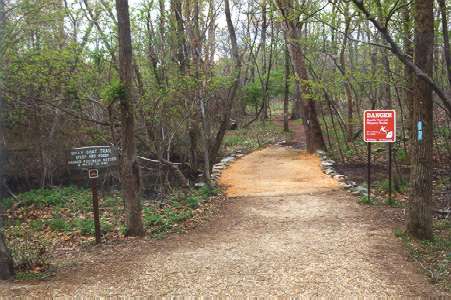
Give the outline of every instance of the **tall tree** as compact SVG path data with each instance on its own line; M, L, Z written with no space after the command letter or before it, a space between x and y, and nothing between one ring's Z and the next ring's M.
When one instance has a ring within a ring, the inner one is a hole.
M431 239L433 234L432 231L432 214L431 210L432 200L432 177L433 165L432 161L433 155L433 106L432 87L422 78L416 77L412 110L413 124L422 127L422 137L418 133L411 141L411 165L409 202L408 231L417 238L424 239ZM415 64L425 72L428 76L432 77L433 71L434 27L433 1L427 0L416 0L415 5L415 51L414 56Z
M298 13L299 9L294 7L293 0L277 0L277 4L283 17L288 44L288 48L295 73L301 86L302 92L304 99L304 119L303 119L306 135L307 151L313 154L316 150L325 148L322 132L316 110L316 104L312 97L313 93L309 84L309 77L305 63L305 59L304 52L300 44L301 36L301 26Z
M284 126L284 130L285 132L289 132L289 124L288 120L289 116L288 117L289 95L289 86L290 66L290 60L287 45L285 45L284 58L285 67L284 78L284 101L283 112Z
M123 198L124 198L127 215L127 235L132 236L140 236L144 235L144 230L142 218L142 209L139 197L139 183L140 179L137 161L137 153L135 137L135 112L133 98L133 77L132 48L128 0L116 0L116 5L118 25L119 53L119 72L122 91L118 96L120 101L121 119L121 144L122 148L121 165L121 181Z
M451 56L449 40L448 23L448 12L446 2L445 0L436 0L438 1L441 14L442 28L444 47L444 55L446 63L448 79L449 86L451 86Z
M0 280L10 279L14 275L13 262L10 253L6 245L5 240L3 234L1 230L3 226L3 208L0 202ZM3 114L3 97L2 92L0 92L0 197L3 197L4 176L3 172L4 170L4 164L3 160L5 148L5 141L3 133L3 119L1 118L1 114ZM0 45L3 45L4 40L5 26L5 0L0 0ZM0 87L2 87L2 81L3 75L0 69ZM0 61L2 61L2 53L3 48L0 48Z
M410 136L410 139L414 139L415 130L413 130L415 125L413 119L412 115L413 111L412 106L414 95L414 89L415 73L406 65L404 65L404 74L406 85L404 97L404 101L408 109L408 128ZM410 57L414 57L414 53L412 42L412 31L411 12L410 5L408 0L404 0L404 6L402 10L403 30L403 44L404 52Z
M228 92L227 102L219 128L217 132L216 137L214 143L210 152L210 158L213 162L217 156L227 129L229 128L230 120L233 106L238 90L240 86L241 68L241 58L239 52L236 33L231 16L229 0L224 0L225 6L224 11L230 40L231 48L231 54L233 59L234 65L234 80Z

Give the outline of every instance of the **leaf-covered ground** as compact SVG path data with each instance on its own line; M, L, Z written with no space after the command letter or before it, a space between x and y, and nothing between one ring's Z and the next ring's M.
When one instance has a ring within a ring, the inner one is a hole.
M11 250L18 273L17 278L26 280L44 278L52 275L58 266L54 262L60 258L76 253L94 245L94 225L90 190L76 187L75 186L53 188L39 189L17 195L15 199L11 198L4 199L3 205L7 207L4 232L9 246ZM144 201L143 220L149 237L162 238L168 233L176 231L183 231L185 226L196 221L195 217L201 213L207 202L216 197L222 197L217 189L202 188L184 193L180 192L170 195L164 205L151 201ZM123 203L119 195L112 194L100 198L100 208L102 239L104 243L118 242L125 239L125 231Z

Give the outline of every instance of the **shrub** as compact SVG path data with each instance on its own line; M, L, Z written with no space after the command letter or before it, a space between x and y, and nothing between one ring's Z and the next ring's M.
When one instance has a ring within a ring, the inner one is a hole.
M185 201L186 201L187 205L192 209L195 209L199 207L199 204L200 200L198 196L192 195L190 196L188 196Z
M205 199L209 197L218 195L219 191L217 188L210 188L207 186L203 186L196 192L204 199Z
M359 202L360 204L373 205L374 203L373 197L369 198L371 197L365 196L361 196L359 200Z
M392 182L392 192L394 192L403 193L407 191L408 187L407 182L399 178L399 183L397 184L394 183L396 182ZM387 179L386 179L376 182L376 187L385 192L388 192L389 190L389 180Z
M163 220L163 216L153 210L149 208L145 208L144 211L143 217L144 225L147 226L152 226L161 224L162 220Z
M46 223L45 221L40 219L35 219L37 220L33 220L29 223L32 230L36 231L40 231L43 230Z
M72 228L71 224L67 222L63 218L58 216L59 217L57 217L50 219L46 222L52 230L60 232L67 232L71 230Z
M72 186L67 187L41 188L32 190L18 195L17 200L13 198L3 198L1 204L6 208L10 208L16 201L21 206L28 206L45 207L49 206L56 207L69 207L90 209L91 205L91 199L89 191L85 189L82 189Z
M90 219L79 219L74 221L74 227L80 231L80 234L85 236L90 235L94 235L95 233L95 229L94 220Z
M385 204L395 208L401 207L403 205L400 202L392 198L389 198L385 200Z
M144 208L144 214L143 219L146 227L150 227L153 234L159 234L167 232L172 229L174 225L192 217L192 211L189 209L180 210L176 210L170 207L168 207L158 212L153 209L149 208Z

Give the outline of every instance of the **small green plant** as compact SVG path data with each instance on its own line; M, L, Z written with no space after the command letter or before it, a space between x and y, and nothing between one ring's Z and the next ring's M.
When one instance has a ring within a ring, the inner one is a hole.
M399 228L395 228L394 231L394 235L399 238L403 237L405 233L404 232L403 230Z
M18 281L33 281L44 280L51 276L51 274L44 272L18 272L17 274L16 272L15 279Z
M57 216L57 217L50 219L46 222L50 228L51 230L61 232L67 232L71 230L72 230L72 228L71 224L67 222L61 217Z
M229 135L224 138L224 145L227 147L233 147L238 145L245 144L246 142L245 138L241 136L237 135Z
M88 190L79 188L72 186L67 187L41 188L32 190L21 194L17 196L17 200L12 198L5 198L1 200L1 204L6 208L10 208L16 202L18 206L25 207L31 206L40 207L90 207L90 195Z
M102 202L102 205L105 207L116 207L121 204L121 198L119 197L105 197Z
M113 225L107 220L103 218L101 218L100 221L101 232L104 233L111 232L113 229Z
M396 156L395 157L397 161L401 162L405 162L409 159L407 151L403 148L398 148L395 153Z
M30 225L31 229L35 231L39 231L43 230L46 224L47 223L43 220L40 219L30 220Z
M163 217L162 215L158 213L154 210L150 208L145 208L143 212L143 217L144 225L149 227L152 226L158 225L162 223Z
M359 203L362 204L369 205L373 205L375 204L372 196L371 198L366 195L364 195L359 198Z
M397 200L392 198L387 198L389 199L386 199L384 203L389 206L396 208L402 207L402 204L398 201Z
M400 178L397 182L392 182L392 192L404 193L408 190L408 186L407 182ZM385 179L380 181L375 182L375 187L381 191L388 193L390 185L389 184L389 179Z
M207 186L202 186L202 187L198 189L196 194L197 194L203 198L204 199L206 199L212 196L215 196L219 194L219 190L216 188L211 188Z
M144 214L143 219L146 227L150 228L151 232L154 236L159 235L163 236L168 232L173 229L174 225L192 217L192 213L191 209L176 209L169 207L167 207L162 210L158 211L151 208L144 208Z
M195 209L199 207L200 200L198 196L193 195L186 197L186 202L187 204L191 209Z
M81 235L92 235L95 233L95 229L94 220L90 219L79 219L74 222L74 227L78 230L79 230Z
M12 207L15 201L15 199L11 197L8 197L0 199L0 207L1 207L6 210Z

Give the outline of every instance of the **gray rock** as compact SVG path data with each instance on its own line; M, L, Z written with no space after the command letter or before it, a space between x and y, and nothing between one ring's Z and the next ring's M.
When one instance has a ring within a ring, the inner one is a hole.
M228 156L230 157L226 157L221 160L221 164L222 163L226 164L231 162L235 160L235 157L234 157Z
M327 169L335 165L326 161L323 162L321 162L321 168L323 168Z
M352 188L352 185L350 185L344 182L339 182L339 185L345 189L347 190Z
M343 182L344 182L346 178L345 176L340 174L335 174L333 178L338 181Z
M197 188L199 188L203 187L207 184L203 182L198 182L193 185Z
M325 172L326 175L333 175L337 173L332 169L326 169Z
M357 195L361 195L366 196L368 195L367 190L367 188L360 186L356 186L358 187L354 187L350 190L352 190L352 194Z
M317 150L316 153L321 156L325 156L326 154L326 152L322 150Z

